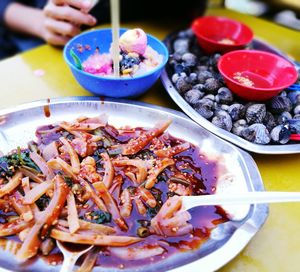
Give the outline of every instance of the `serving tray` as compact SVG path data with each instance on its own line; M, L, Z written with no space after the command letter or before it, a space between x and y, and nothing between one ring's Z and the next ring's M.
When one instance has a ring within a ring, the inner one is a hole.
M187 103L183 97L179 94L174 85L171 79L171 69L168 64L167 64L161 75L161 80L166 90L175 103L180 107L182 111L186 113L190 118L203 127L216 135L248 151L256 153L265 154L287 154L300 153L300 144L291 144L279 145L277 144L261 145L250 142L232 133L218 127L213 124L209 121L203 117ZM300 67L299 63L295 61L276 48L270 45L265 42L255 38L250 46L252 49L261 50L276 54L281 56L285 58L294 64L299 73ZM166 37L164 41L170 51L172 43L176 36L178 32L174 32Z
M68 98L39 101L0 111L0 152L5 153L18 146L25 147L28 141L35 139L35 129L39 126L64 120L70 121L80 116L96 116L103 113L108 115L108 122L117 127L126 125L135 126L151 127L160 119L170 118L174 120L168 130L170 134L199 146L201 154L217 160L219 168L226 174L231 175L231 182L224 182L218 181L216 193L225 193L247 191L260 191L265 190L257 167L253 159L248 153L225 141L198 125L182 113L176 111L138 102L94 98L90 97L74 97ZM262 226L268 216L268 206L264 204L250 205L223 207L230 216L231 220L216 227L212 232L209 239L196 251L184 253L179 253L157 263L129 269L112 269L97 267L92 271L198 271L200 266L202 271L214 271L227 263L239 253ZM51 266L40 259L27 265L19 264L13 255L2 248L0 242L0 267L14 271L58 271L62 266Z

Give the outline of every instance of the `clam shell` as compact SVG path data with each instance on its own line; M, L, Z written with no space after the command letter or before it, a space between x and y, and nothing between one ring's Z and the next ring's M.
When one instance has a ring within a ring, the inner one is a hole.
M183 73L174 73L172 76L172 81L175 85L180 77L181 78L183 79L187 76L185 72L181 72Z
M213 78L209 78L205 81L204 85L207 92L207 93L216 94L219 89L220 87L221 89L222 85L217 79ZM199 80L199 77L198 78Z
M280 96L285 97L287 97L287 92L286 91L282 91L280 94Z
M300 114L300 105L297 105L294 109L293 111L295 115Z
M229 106L225 104L222 104L221 107L221 109L228 112Z
M214 117L213 116L212 123L215 125L219 127L228 131L230 131L232 128L232 121L230 115L225 111L221 111L223 110L219 111L218 111Z
M266 115L266 105L264 104L253 104L248 107L246 111L245 117L248 124L261 123L262 123Z
M291 119L287 121L289 128L289 130L292 132L290 133L294 133L299 134L300 132L300 119Z
M271 139L270 134L265 125L256 123L254 124L253 124L247 128L244 129L241 133L242 137L251 142L258 144L262 144L264 145L269 143Z
M244 105L245 109L246 112L248 108L253 105L257 103L254 102L249 102Z
M192 89L188 91L184 94L185 101L186 100L189 104L193 105L197 104L199 101L204 95L204 93L199 90L195 89Z
M212 94L208 94L203 97L204 98L212 100L210 101L215 101L215 96Z
M293 116L293 119L300 119L300 114L297 114Z
M219 87L216 97L216 101L219 103L226 104L230 104L233 100L233 95L231 91L226 87L221 87L220 89Z
M189 40L184 38L185 39L179 39L175 40L173 44L173 48L176 53L183 54L187 52L188 52L189 48Z
M206 98L199 100L199 101L195 106L195 110L203 117L207 119L210 119L214 114L214 102L212 100Z
M289 141L291 132L289 130L286 126L280 125L278 125L272 129L271 133L270 133L272 141L276 143L285 144Z
M276 120L273 114L269 112L267 112L265 117L263 121L263 123L270 132L276 125L277 125Z
M287 121L288 120L292 119L292 116L290 112L286 112L286 111L282 113L278 116L277 121L278 124L285 124Z
M289 98L288 97L280 96L274 96L269 103L269 108L272 113L281 113L285 111L291 111L292 107L292 104Z
M176 73L174 74L173 74L171 79L174 84L176 84L176 83L178 80L180 76L180 75Z
M194 54L190 53L184 53L182 56L182 60L186 66L192 67L196 65L197 63L197 58Z
M210 56L209 60L208 61L208 65L217 70L217 64L221 56L221 54L219 53L215 53L214 55Z
M188 29L180 31L178 34L178 37L181 38L192 38L194 35L194 33L191 28L188 28Z
M213 74L210 72L206 70L202 71L201 70L198 74L198 79L199 83L204 84L205 84L206 80L210 78L213 78ZM206 68L207 70L207 67Z
M193 89L196 89L202 91L205 89L204 86L205 85L200 83L195 85L194 84Z
M196 68L196 70L198 74L205 71L208 71L208 67L205 65L198 65Z
M245 119L240 119L233 123L232 133L234 133L236 135L240 136L242 135L242 131L246 128L248 127L247 123Z
M233 121L236 121L244 117L245 113L245 107L241 104L236 103L231 105L230 105L228 109L228 112L231 117Z
M300 104L300 90L296 90L294 91L290 91L287 95L290 100L292 104L292 105L296 105Z
M174 71L179 74L182 73L190 74L191 70L189 67L184 65L184 63L174 63Z
M220 104L216 102L214 102L215 111L217 112L218 111L228 111L229 106L225 104Z
M193 85L197 83L198 82L197 75L196 73L190 73L189 76L188 76L185 78L186 82L191 84Z
M173 61L174 59L176 63L177 61L177 63L181 61L181 59L182 55L176 52L173 53L175 54L170 55L170 59Z
M192 85L189 83L187 83L183 77L179 77L175 85L176 85L176 87L179 93L182 93L180 94L184 93L189 90L192 89Z

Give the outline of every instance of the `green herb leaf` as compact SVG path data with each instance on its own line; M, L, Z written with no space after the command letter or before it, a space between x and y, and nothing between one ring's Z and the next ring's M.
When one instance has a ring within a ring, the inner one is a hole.
M137 188L133 186L129 186L128 188L127 186L127 189L132 197L133 196L137 193L136 192Z
M168 178L168 177L165 172L163 172L157 177L157 181L160 182L167 182Z
M64 175L63 177L65 182L68 186L70 189L72 187L73 183L72 179L69 177Z
M0 158L0 177L4 177L9 176L9 177L13 176L14 172L14 170L10 168L9 160L8 157L4 156Z
M28 150L22 151L18 146L17 151L17 152L10 155L0 157L0 177L6 177L4 176L12 177L15 172L17 168L21 166L25 166L30 168L40 173L41 171L37 165L32 161L29 155L29 151Z
M111 214L108 212L103 211L99 209L99 210L94 211L90 213L92 220L87 220L93 223L102 224L106 223L110 223L112 218Z
M152 151L148 149L146 149L139 151L136 155L132 156L135 158L139 158L145 160L149 160L154 158L152 157L156 157L156 156Z
M71 57L73 58L74 62L75 65L78 69L83 70L83 68L81 62L81 61L74 51L75 50L71 49L70 52Z
M104 131L100 128L94 130L94 135L100 136L102 137L103 147L105 148L113 146L115 143L115 141L111 138L109 134Z
M35 202L38 207L41 211L45 210L48 205L50 201L50 198L46 195L45 194L43 195Z

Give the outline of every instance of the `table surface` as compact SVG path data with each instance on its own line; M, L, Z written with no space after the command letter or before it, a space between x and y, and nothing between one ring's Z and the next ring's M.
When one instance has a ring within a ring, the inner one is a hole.
M1 84L0 95L0 108L9 107L23 103L41 99L65 96L86 96L91 95L77 84L67 66L64 62L61 49L46 45L0 62L0 80ZM300 271L300 219L300 202L290 204L270 204L270 214L262 228L239 255L220 270L224 272L233 271L261 271ZM300 191L300 155L261 155L253 154L264 182L266 190L281 191ZM300 61L300 52L299 48L300 32L294 31L257 18L222 9L207 10L207 14L221 15L237 19L247 24L253 29L255 36L268 42L296 59ZM123 24L124 27L139 27L161 39L171 32L183 26L174 23L146 22ZM157 82L146 94L138 99L142 101L167 107L178 109L167 94L161 83Z

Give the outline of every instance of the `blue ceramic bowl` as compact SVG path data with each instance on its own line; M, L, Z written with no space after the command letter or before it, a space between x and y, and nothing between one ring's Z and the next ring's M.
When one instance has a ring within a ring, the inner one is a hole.
M156 38L148 34L147 33L148 45L150 46L160 54L163 56L162 63L149 72L135 77L127 78L117 78L97 76L83 71L76 67L74 60L70 54L70 50L72 49L83 63L89 56L95 52L96 48L99 48L100 53L108 53L112 42L111 29L102 29L98 30L93 30L85 32L75 37L68 42L64 48L64 58L71 70L74 76L80 85L87 90L96 95L98 95L118 98L131 97L135 97L140 95L147 91L156 81L159 77L163 68L168 60L168 51L165 45ZM128 29L120 29L120 35L123 33Z

